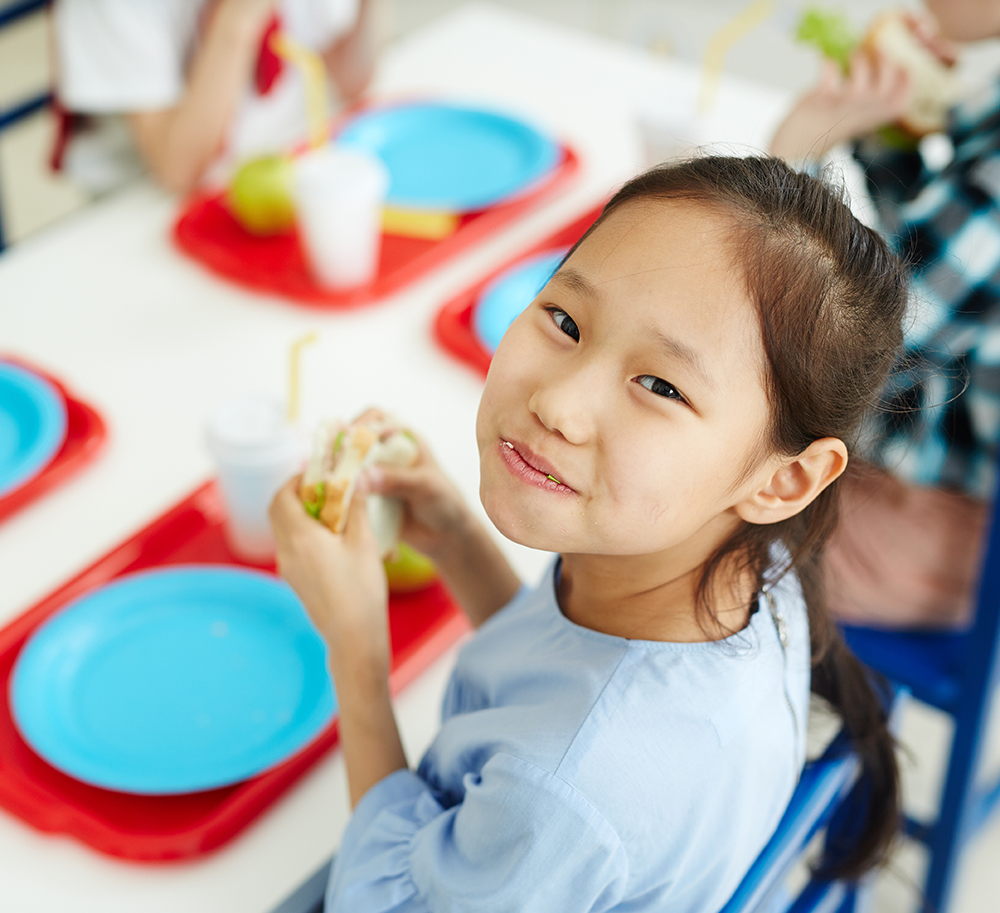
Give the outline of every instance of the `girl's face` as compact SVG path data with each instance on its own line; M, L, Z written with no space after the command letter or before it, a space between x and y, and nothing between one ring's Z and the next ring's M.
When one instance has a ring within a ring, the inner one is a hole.
M766 429L770 409L764 387L764 355L756 309L745 291L743 274L731 262L729 218L703 205L680 201L633 201L617 209L578 249L504 335L493 360L478 413L477 434L481 463L481 499L493 523L510 539L538 549L580 554L643 555L678 548L701 561L740 523L733 508L775 471L765 461L741 478Z

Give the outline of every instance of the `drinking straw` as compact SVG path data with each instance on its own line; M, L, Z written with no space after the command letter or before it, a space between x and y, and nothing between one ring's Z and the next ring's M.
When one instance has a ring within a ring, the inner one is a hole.
M289 375L287 417L289 424L296 424L299 418L301 394L301 366L302 350L307 346L314 343L318 340L318 332L311 331L293 342L290 348L289 365Z
M309 143L309 148L317 148L325 144L328 137L328 125L327 118L328 106L326 73L322 58L319 54L300 44L283 32L275 32L270 41L273 50L301 70L305 84ZM391 208L385 211L383 217L383 230L388 233L429 240L440 240L455 232L460 221L457 212L406 210Z
M310 148L318 148L326 142L328 134L328 106L326 72L322 57L317 53L295 41L282 31L274 34L270 41L272 49L299 69L302 74L305 85L306 99L306 108Z
M712 35L708 43L703 62L702 79L698 104L699 113L703 115L708 113L714 105L719 83L724 66L724 58L731 47L774 12L775 5L773 0L756 0L720 29Z

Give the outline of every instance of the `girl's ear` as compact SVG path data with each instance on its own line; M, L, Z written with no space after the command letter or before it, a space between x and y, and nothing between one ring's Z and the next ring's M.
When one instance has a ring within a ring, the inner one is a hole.
M847 447L838 438L824 438L813 442L799 455L782 463L761 488L734 506L738 516L746 522L757 524L770 524L786 519L800 512L814 500L826 487L843 473L848 461Z

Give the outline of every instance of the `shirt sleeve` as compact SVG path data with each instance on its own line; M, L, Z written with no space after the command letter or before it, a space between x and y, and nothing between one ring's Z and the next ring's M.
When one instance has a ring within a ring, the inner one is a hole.
M57 59L58 95L67 109L84 113L107 114L170 107L182 96L185 83L185 57L197 16L197 8L190 3L161 0L57 0L53 10Z
M369 913L473 913L540 913L608 910L622 899L627 877L627 861L619 838L605 818L565 780L510 755L498 754L489 759L478 775L466 774L464 800L447 810L435 798L426 783L410 771L398 771L369 790L358 805L346 831L327 891L326 913L363 910Z

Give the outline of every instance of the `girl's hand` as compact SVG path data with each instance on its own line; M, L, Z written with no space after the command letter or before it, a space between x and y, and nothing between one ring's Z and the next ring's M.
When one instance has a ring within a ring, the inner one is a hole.
M845 76L835 62L825 61L819 84L794 106L776 132L771 144L771 154L792 161L819 157L838 143L865 135L883 125L898 119L906 109L911 88L909 74L882 54L859 51L852 57L849 73Z
M451 592L476 627L513 598L520 585L518 578L490 535L467 506L458 490L443 473L423 441L416 437L419 450L417 462L409 468L381 467L369 469L364 476L369 490L400 500L403 505L402 538L415 548L432 558ZM362 418L385 420L384 414L371 409Z
M367 518L365 482L360 482L351 500L344 534L337 535L307 514L297 494L300 476L287 483L274 498L269 512L275 539L278 570L299 596L316 626L329 644L331 661L336 676L338 664L350 660L383 663L388 672L387 585L383 564Z
M386 578L374 536L369 526L363 482L359 483L350 504L344 534L338 535L307 514L297 495L300 478L296 476L281 489L272 502L270 514L275 537L279 572L293 587L329 646L329 661L338 699L341 743L345 759L352 804L356 804L372 785L408 765L390 702Z
M439 467L426 444L418 437L407 431L417 442L419 453L417 461L407 468L384 466L370 467L364 474L365 483L371 492L397 499L403 503L403 523L401 529L401 538L418 550L437 560L454 547L456 539L464 535L468 522L468 511L460 493ZM359 420L369 419L385 421L386 415L375 409L366 412Z

